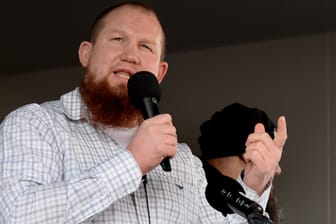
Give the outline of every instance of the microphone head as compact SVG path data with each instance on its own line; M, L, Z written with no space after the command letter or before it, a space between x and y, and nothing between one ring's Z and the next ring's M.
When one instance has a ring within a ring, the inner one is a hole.
M161 92L160 85L155 75L150 72L146 71L141 71L132 75L129 79L127 85L128 91L128 95L131 101L136 107L141 108L143 103L143 99L147 97L155 98L157 102L157 104L160 100L161 96Z
M228 214L231 214L235 212L229 207L225 198L221 193L222 190L230 192L245 192L242 186L235 180L227 176L221 175L223 176L219 177L216 183L208 183L205 194L207 199L207 200L212 207L219 211L225 216Z

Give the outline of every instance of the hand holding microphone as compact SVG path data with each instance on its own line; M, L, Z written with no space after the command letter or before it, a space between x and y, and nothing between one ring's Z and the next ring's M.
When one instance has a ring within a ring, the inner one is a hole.
M161 97L161 93L160 86L156 77L151 72L142 71L132 75L128 82L128 94L132 103L138 108L139 108L145 120L140 126L139 129L132 139L128 147L128 148L135 157L143 173L146 173L161 163L162 168L166 171L171 171L171 168L169 158L174 156L176 152L176 147L177 141L175 128L172 124L171 116L167 114L159 114L158 103Z

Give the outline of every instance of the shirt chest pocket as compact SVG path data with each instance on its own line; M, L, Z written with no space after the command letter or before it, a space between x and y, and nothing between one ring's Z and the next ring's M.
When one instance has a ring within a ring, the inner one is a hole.
M154 210L159 208L163 210L164 214L164 217L169 217L170 223L185 223L190 223L189 218L193 219L193 218L197 217L198 197L198 190L196 185L192 182L187 179L182 179L177 177L172 174L164 173L159 174L150 176L149 174L148 179L147 187L150 201L150 208L152 205Z

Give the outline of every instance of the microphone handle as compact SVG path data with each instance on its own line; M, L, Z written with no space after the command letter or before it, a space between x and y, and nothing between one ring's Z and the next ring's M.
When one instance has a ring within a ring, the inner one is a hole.
M253 213L258 214L263 214L263 208L257 203L244 196L237 191L228 191L227 192L225 188L223 188L220 193L224 196L226 202L230 209L232 209L235 213L239 214L244 217L247 218L248 215Z
M144 97L143 99L143 103L140 108L144 119L147 119L155 116L159 114L159 111L156 98L154 97Z
M236 213L246 218L249 224L272 224L272 221L265 216L263 214L263 208L257 203L245 197L239 193L238 192L230 191L226 191L224 188L221 192L221 193L225 198L227 200L227 204L230 209L235 213Z
M169 157L165 157L161 163L162 164L160 164L163 170L167 172L171 171L171 167L169 159Z
M146 97L144 98L143 99L143 105L142 112L144 119L147 119L159 114L159 111L157 103L158 103L155 97ZM171 171L171 167L169 159L169 157L165 157L161 163L160 164L163 170L167 172L169 172Z

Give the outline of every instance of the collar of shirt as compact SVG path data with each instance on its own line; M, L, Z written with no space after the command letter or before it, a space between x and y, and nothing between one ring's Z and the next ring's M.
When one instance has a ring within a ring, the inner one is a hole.
M60 100L61 105L64 112L66 116L72 120L79 120L88 117L89 113L85 104L83 101L79 91L79 90L78 86L76 89L63 95L62 96Z

